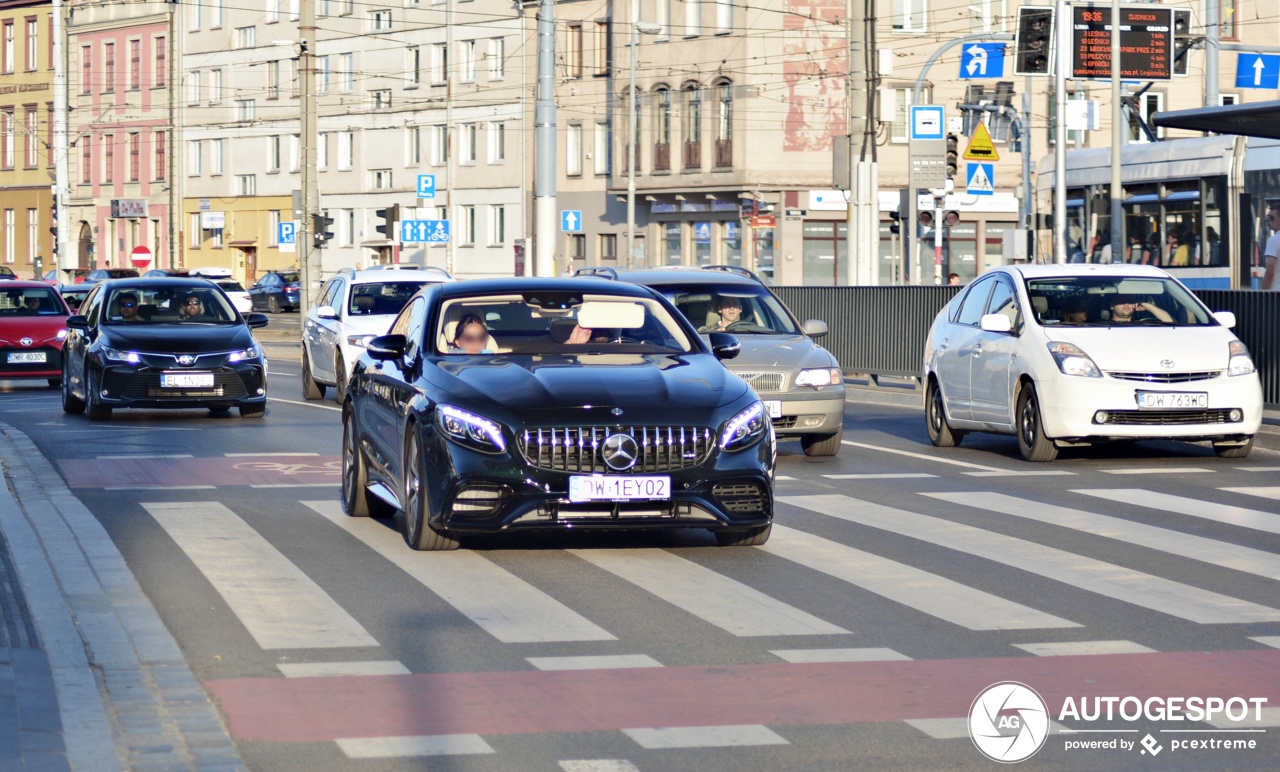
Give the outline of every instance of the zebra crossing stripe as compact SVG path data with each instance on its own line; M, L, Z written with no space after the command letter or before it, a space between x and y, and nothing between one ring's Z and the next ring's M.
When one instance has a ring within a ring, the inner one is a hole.
M647 591L661 599L736 636L767 636L844 634L848 631L775 599L744 584L661 549L644 548L624 550L567 550L572 554Z
M675 727L632 729L623 729L623 733L645 749L659 749L788 745L788 741L764 725L735 725L729 726Z
M301 649L366 646L379 646L378 642L329 595L247 523L218 501L142 504L209 581L262 649Z
M478 735L464 734L460 735L444 735L397 737L341 738L334 741L348 758L363 759L429 756L491 754L496 751Z
M437 553L426 557L408 548L397 533L378 523L345 515L337 501L307 501L301 503L316 511L387 559L500 641L514 643L615 640L614 636L536 588L477 553L467 552Z
M796 663L863 662L884 661L906 661L912 659L889 648L838 648L836 649L809 649L771 650L770 653L787 662Z
M1078 489L1073 492L1117 502L1158 509L1251 529L1280 534L1280 516L1263 511L1140 489ZM1251 492L1248 490L1225 488L1231 492Z
M1102 655L1115 654L1153 653L1157 650L1126 640L1113 640L1111 641L1085 641L1012 644L1015 647L1040 657L1055 656Z
M921 612L972 630L1031 629L1080 627L1076 623L1045 613L931 573L823 538L775 524L770 541L758 549L847 582Z
M942 519L838 495L779 497L779 502L977 556L1104 596L1201 624L1238 624L1280 620L1280 610L1267 607L1025 540Z
M967 506L1006 514L1109 538L1135 545L1280 581L1280 555L1265 551L1122 519L991 492L972 493L958 492L954 493L921 493L925 496Z

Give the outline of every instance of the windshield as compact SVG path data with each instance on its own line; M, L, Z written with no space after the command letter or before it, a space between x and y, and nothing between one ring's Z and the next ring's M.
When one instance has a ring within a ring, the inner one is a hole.
M167 284L155 286L137 286L114 289L106 300L103 322L109 324L167 325L172 324L232 324L238 322L238 315L223 293L205 284L182 285Z
M300 274L293 272L289 273L282 273L278 274L283 282L287 284L295 284L300 282Z
M0 294L0 316L57 315L66 315L66 311L55 290L51 288L33 288L21 290L11 290Z
M389 281L355 285L352 290L347 313L351 315L394 315L399 313L408 301L427 282L419 281Z
M1201 326L1218 324L1199 302L1182 285L1169 278L1125 277L1067 277L1026 281L1026 287L1036 320L1045 327L1115 326L1124 324Z
M232 280L219 280L217 283L220 288L227 292L235 292L242 293L245 291L243 287L239 282Z
M702 333L721 331L737 334L798 334L793 318L777 299L762 287L730 285L699 285L685 288L657 287L686 317Z
M460 355L495 354L570 355L615 353L620 354L671 354L692 352L694 346L674 316L656 300L612 295L562 292L465 298L449 301L443 308L436 334L438 353Z

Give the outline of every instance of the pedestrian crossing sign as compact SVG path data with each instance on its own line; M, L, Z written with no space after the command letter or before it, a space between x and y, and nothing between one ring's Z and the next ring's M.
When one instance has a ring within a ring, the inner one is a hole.
M999 157L985 124L979 122L974 131L963 158L972 161L998 161Z
M972 195L994 195L993 174L993 163L967 163L966 192Z

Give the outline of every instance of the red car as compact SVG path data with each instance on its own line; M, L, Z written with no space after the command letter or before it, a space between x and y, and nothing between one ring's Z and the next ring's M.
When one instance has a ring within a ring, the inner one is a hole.
M57 289L46 282L14 280L0 284L0 379L31 378L45 378L51 387L61 385L63 341L67 333L66 322L70 312Z

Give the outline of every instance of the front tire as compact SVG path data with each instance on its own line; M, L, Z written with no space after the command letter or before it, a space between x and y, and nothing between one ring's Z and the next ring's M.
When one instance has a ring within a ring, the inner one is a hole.
M344 407L344 427L342 451L342 503L344 512L350 517L384 517L394 513L391 507L367 490L368 479L367 464L363 451L359 446L357 429L353 409L349 404Z
M806 456L815 457L831 457L836 456L842 444L843 426L833 435L801 435L802 449Z
M85 412L85 402L72 394L70 387L70 377L64 370L64 375L61 381L62 408L65 414L77 415Z
M341 355L335 357L335 397L339 404L345 401L347 394L347 375L345 363Z
M1250 436L1245 444L1235 444L1213 443L1213 447L1216 454L1221 458L1234 459L1239 459L1246 458L1251 452L1254 442L1254 437Z
M743 530L731 531L715 531L714 534L719 546L759 546L765 544L770 537L772 524L763 525Z
M325 392L325 386L316 382L313 376L305 344L304 343L302 354L302 391L305 400L316 400L323 399Z
M1020 453L1025 460L1031 462L1051 462L1057 457L1058 450L1054 442L1045 435L1037 393L1033 384L1027 383L1019 393L1017 415L1017 436Z
M407 544L413 549L421 551L437 551L456 550L460 545L458 539L445 532L434 530L428 521L428 503L426 493L422 489L422 477L423 459L416 427L411 425L404 458L405 477L403 498L405 519L404 536Z
M965 436L965 432L951 429L947 419L943 397L936 379L931 378L928 383L925 403L927 432L932 445L939 447L954 447L959 445Z
M268 312L272 314L278 314L282 312L282 310L278 300L274 295L268 297Z
M85 374L84 380L86 392L85 414L89 420L98 421L102 421L109 420L112 415L112 408L101 404L96 396L97 388L87 373Z

